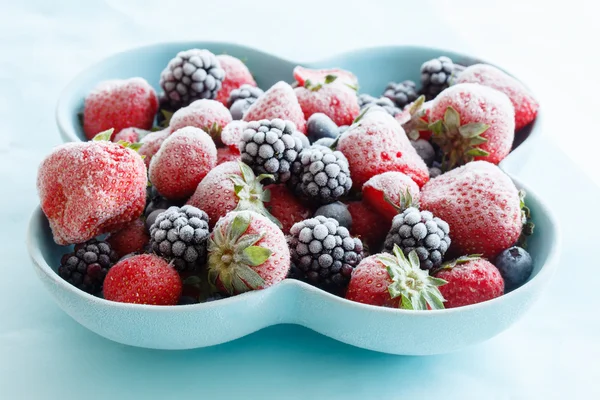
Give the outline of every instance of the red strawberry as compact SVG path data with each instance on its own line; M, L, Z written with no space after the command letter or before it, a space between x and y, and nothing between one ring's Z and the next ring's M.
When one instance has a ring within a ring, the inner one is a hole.
M502 92L508 96L512 103L515 111L515 130L518 131L533 121L536 117L539 108L539 104L528 89L520 82L499 69L490 65L482 64L476 64L467 68L459 74L455 83L475 83L487 86L493 88Z
M264 216L251 211L237 211L229 213L218 221L209 238L208 247L208 272L209 280L222 292L226 294L237 294L252 290L262 289L273 285L285 279L289 271L290 265L290 255L284 234L274 223Z
M358 79L352 72L337 68L329 69L311 69L300 66L296 66L293 71L294 77L300 86L304 86L307 80L312 84L323 83L326 81L327 76L336 76L339 81L340 82L353 87L357 89L358 83Z
M382 246L386 236L390 229L391 225L391 220L387 220L381 215L372 209L367 204L362 201L347 202L348 210L352 216L351 235L358 237L372 249L377 249Z
M429 141L432 135L429 125L430 120L429 115L433 102L429 101L425 102L425 96L421 96L412 103L407 105L402 112L396 115L395 118L398 121L405 131L410 140L414 140L423 139Z
M434 99L429 117L431 121L436 121L430 126L434 133L432 140L441 147L445 154L445 160L448 170L474 160L483 160L498 164L510 151L514 137L515 120L514 111L509 99L505 94L494 89L478 84L464 83L449 87L443 91Z
M112 140L113 142L124 141L131 143L137 143L150 132L146 130L132 127L126 128L120 131L120 132L113 136Z
M224 128L221 134L221 140L225 146L227 146L233 151L240 153L240 149L239 145L241 141L241 135L245 128L247 123L244 121L232 121Z
M408 201L407 194L411 194L409 203L418 203L419 197L419 189L415 182L408 176L400 172L390 171L375 176L371 178L362 187L363 201L367 202L373 210L375 210L390 221L398 214L398 205L405 209L410 204L402 204ZM394 205L390 204L390 200Z
M124 256L131 253L142 252L149 241L150 237L143 220L138 218L117 231L110 234L107 241L120 257Z
M244 115L243 121L258 121L264 119L271 120L277 118L290 121L294 123L299 131L306 134L306 122L297 98L291 86L285 82L281 81L274 85L268 90L251 105Z
M260 182L264 177L257 178L250 167L243 163L230 161L219 165L212 169L198 185L194 193L187 203L206 212L209 217L209 227L213 227L221 217L234 210L252 210L269 218L274 219L264 206L263 202L269 200Z
M295 196L293 194L285 184L274 184L266 187L266 188L270 193L270 200L267 206L272 215L280 221L282 225L282 229L285 234L288 234L290 229L295 223L309 218L312 214L311 209L307 207Z
M125 80L112 80L101 82L89 93L85 100L83 116L83 128L87 138L91 139L97 134L113 128L115 135L124 128L135 127L147 130L151 128L158 109L158 99L156 93L146 80L138 77Z
M195 101L188 106L180 109L173 114L169 123L169 126L173 132L184 127L191 126L201 129L209 134L214 140L216 145L221 145L220 135L223 128L233 120L228 109L219 102L214 100L202 99Z
M216 100L220 102L225 106L227 106L227 102L231 91L238 88L244 84L248 84L252 86L257 86L255 80L245 64L237 58L224 54L215 56L219 61L221 67L225 72L225 78L222 83L222 87L217 94Z
M429 211L449 224L452 241L450 249L454 254L481 254L490 259L494 257L501 251L513 245L518 239L521 233L523 224L519 193L511 179L498 167L485 161L476 161L450 171L432 180L422 188L420 198L421 208Z
M102 140L82 143L72 143L61 145L42 161L38 171L37 184L42 209L49 221L56 243L62 245L84 242L101 234L117 230L141 216L145 205L147 181L146 169L142 159L135 151L117 144ZM102 138L108 140L112 132L108 131Z
M119 262L110 269L105 279L103 290L105 299L117 302L153 305L176 305L182 292L182 284L180 276L174 268L169 265L167 261L153 254L134 255Z
M445 308L454 308L482 302L501 296L504 292L504 281L498 269L487 260L477 257L462 257L449 263L443 268L437 271L434 275L438 278L445 280L447 283L439 288L446 301Z
M428 181L429 176L427 167L410 143L402 128L392 116L382 109L373 107L368 109L359 121L351 126L341 135L337 147L348 159L353 184L355 189L360 189L365 182L375 175L390 171L398 171L410 176L420 187Z
M205 177L208 172L216 166L217 158L217 151L214 143L208 134L200 129L193 127L185 127L171 134L164 142L153 158L149 168L149 178L160 194L170 200L186 199L193 194L200 181Z
M138 151L139 155L144 156L144 161L147 168L150 166L150 162L153 157L158 151L165 140L172 132L171 128L167 128L159 131L152 132L143 137L140 142L141 146Z
M223 147L217 149L217 165L224 164L222 163L233 161L239 161L241 160L240 155L240 153L230 149L229 147Z
M384 253L373 255L362 260L360 264L353 271L346 295L346 299L362 303L379 306L416 310L439 309L444 309L443 298L438 287L446 283L442 280L428 275L428 271L419 268L419 259L415 251L411 252L407 258L399 247L395 246L393 254Z
M321 113L325 114L333 120L338 126L351 125L353 121L360 113L360 109L356 92L336 79L331 83L308 85L294 89L306 121L312 115L316 113Z

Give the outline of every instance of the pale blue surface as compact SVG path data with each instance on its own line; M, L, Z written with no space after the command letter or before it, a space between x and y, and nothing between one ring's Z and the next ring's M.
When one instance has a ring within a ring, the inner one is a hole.
M460 47L452 30L438 36L413 26L401 34L392 28L383 35L375 27L392 27L400 12L386 14L383 2L371 4L374 15L364 15L361 30L356 30L354 18L361 4L350 4L352 13L341 19L337 31L347 39L340 44L339 36L324 37L321 24L310 30L310 41L299 41L291 48L282 44L295 38L300 30L283 28L301 25L306 15L282 10L266 14L282 32L262 38L260 30L236 33L233 24L203 26L198 15L188 11L181 18L188 24L184 30L175 24L160 28L161 19L175 21L176 13L165 8L165 2L151 2L155 12L122 2L105 2L80 8L66 2L35 2L3 3L5 21L0 28L3 51L0 55L0 118L2 125L0 132L0 250L3 273L0 279L0 399L80 399L130 398L161 399L176 394L186 398L304 399L308 398L379 399L413 398L462 399L515 399L600 398L600 353L596 274L599 259L590 257L598 246L594 233L598 225L597 206L600 202L600 192L552 143L541 146L518 176L529 183L553 207L563 229L564 245L561 265L545 294L526 316L512 328L492 340L459 353L432 357L396 357L353 348L299 327L289 326L273 327L234 342L207 349L180 352L150 351L115 344L87 331L57 307L34 274L26 252L24 238L28 219L37 201L34 184L37 165L50 147L61 142L54 124L54 107L59 91L80 69L116 51L158 40L208 38L239 41L296 58L320 58L330 51L372 44L417 43L443 47ZM506 44L510 50L495 52L494 60L502 64L503 56L519 55L524 66L536 64L530 49ZM314 2L308 5L308 11L322 9L324 14L335 15L337 6ZM432 7L422 2L414 19L431 18ZM541 85L552 73L552 69L529 73ZM469 34L482 43L493 36L486 30ZM253 3L245 8L237 1L241 14L262 8ZM587 134L582 126L572 132L558 131L566 136ZM557 88L550 84L543 92L556 96ZM447 10L460 13L455 1L448 3ZM561 97L542 99L547 104L562 102ZM576 126L573 118L564 118L563 126ZM556 107L549 116L560 120L560 108ZM492 22L501 27L502 21L479 21L485 28ZM558 26L558 20L547 26Z

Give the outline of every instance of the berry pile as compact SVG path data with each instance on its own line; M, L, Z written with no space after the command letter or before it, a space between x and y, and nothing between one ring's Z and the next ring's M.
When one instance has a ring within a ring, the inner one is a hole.
M40 165L37 182L42 209L48 219L56 244L75 246L57 262L58 275L77 288L112 301L158 305L179 305L213 301L254 290L261 290L287 279L298 279L349 300L380 306L419 310L459 307L492 299L521 286L532 274L534 261L524 247L533 226L524 195L496 165L510 152L515 135L536 118L538 103L522 84L493 66L481 64L466 66L443 56L422 63L420 85L403 77L389 83L382 93L358 93L358 79L350 70L294 68L292 83L280 81L262 91L243 61L229 55L216 55L205 49L190 49L177 54L162 70L159 94L142 78L101 82L86 98L81 122L89 142L68 144L56 148Z

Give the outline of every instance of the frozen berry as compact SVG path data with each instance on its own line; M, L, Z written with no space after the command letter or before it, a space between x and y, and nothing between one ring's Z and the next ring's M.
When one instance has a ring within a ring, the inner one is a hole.
M307 136L310 141L313 142L323 138L330 138L335 139L339 133L337 125L326 115L322 113L315 113L309 117L307 121Z
M348 210L348 206L340 201L325 205L318 208L315 212L314 216L319 216L319 215L337 220L340 225L350 230L352 227L352 216Z
M515 246L503 251L496 257L495 264L503 278L505 283L506 291L510 291L520 286L527 281L533 270L533 262L529 253L521 247Z

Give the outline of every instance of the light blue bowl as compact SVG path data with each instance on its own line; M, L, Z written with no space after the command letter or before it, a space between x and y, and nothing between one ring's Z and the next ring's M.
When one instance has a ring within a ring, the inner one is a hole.
M559 243L559 230L549 211L530 189L515 180L518 187L528 190L528 201L536 226L536 233L530 240L529 249L534 259L534 271L528 282L518 289L494 300L455 309L432 311L409 311L363 305L334 296L302 282L289 279L266 290L256 291L214 302L193 305L160 307L111 302L80 291L60 278L56 272L61 256L68 248L54 244L47 220L39 208L32 215L27 238L29 251L37 274L62 308L83 326L109 339L129 345L160 349L188 349L209 346L233 340L274 324L289 323L302 325L335 339L359 347L393 354L426 355L450 352L489 339L509 327L529 309L551 277L558 261ZM444 54L459 62L469 64L475 62L472 58L435 49L411 47L389 47L363 50L312 63L295 63L248 48L230 44L201 42L164 44L141 48L114 56L91 68L74 80L61 96L57 110L57 121L62 135L67 141L84 140L76 114L81 108L86 93L98 82L106 79L142 76L156 87L161 70L177 51L194 47L207 48L216 53L227 53L245 60L261 87L266 88L280 80L292 81L292 68L298 64L314 67L341 67L352 71L358 76L363 92L380 93L389 80L418 79L419 66L423 61ZM534 138L539 135L539 121L524 135L524 139L500 166L506 171L518 171Z

